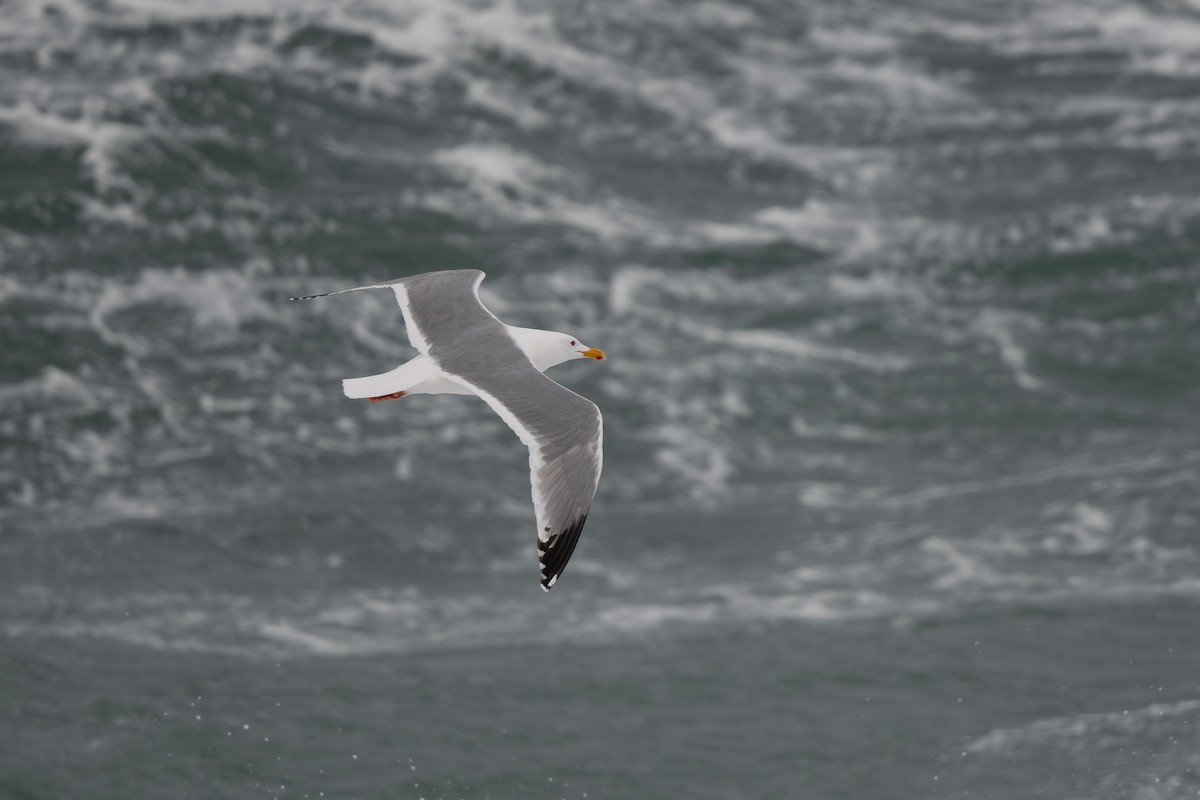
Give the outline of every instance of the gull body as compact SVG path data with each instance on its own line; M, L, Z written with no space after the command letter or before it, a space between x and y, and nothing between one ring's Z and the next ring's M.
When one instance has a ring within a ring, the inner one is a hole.
M370 376L343 380L343 391L347 397L377 401L421 394L452 394L473 395L478 393L443 372L429 356L422 354L388 372ZM581 344L578 339L566 333L505 325L505 330L531 363L541 372L568 361L583 358L604 359L603 351Z
M477 292L485 274L477 270L451 270L417 275L377 284L296 299L309 299L359 290L385 288L393 290L404 315L408 337L420 355L386 373L342 381L346 396L378 401L402 398L414 394L475 394L485 401L528 447L542 589L548 590L556 584L578 541L596 491L602 467L603 423L598 407L541 374L550 367L577 358L605 359L603 351L583 345L576 337L566 333L510 326L502 322L482 305Z

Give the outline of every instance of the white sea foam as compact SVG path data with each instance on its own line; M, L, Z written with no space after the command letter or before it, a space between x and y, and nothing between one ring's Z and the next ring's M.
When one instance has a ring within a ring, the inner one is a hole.
M662 269L637 265L620 268L608 283L609 305L613 314L628 314L632 313L661 314L664 308L679 306L694 308L701 305L720 306L734 304L744 304L762 307L794 307L809 299L809 294L792 280L754 280L721 272L677 269Z
M812 175L828 181L841 190L861 192L868 190L891 168L890 157L885 151L787 142L760 124L750 124L744 115L730 109L717 109L699 121L716 141L726 147L761 159L774 160L793 165Z
M713 92L695 84L648 72L631 64L581 49L562 38L549 15L521 11L513 2L498 2L479 9L455 5L405 5L401 11L374 9L370 23L342 14L327 24L366 33L398 53L423 55L427 62L419 71L425 74L450 71L465 75L470 99L484 107L508 115L524 126L539 125L545 118L544 112L505 96L496 101L494 85L472 74L464 61L475 48L492 48L516 55L577 80L641 99L670 112L683 126L707 128L719 144L759 157L780 159L843 184L868 185L886 166L879 161L883 154L787 142L768 131L742 108L725 108ZM749 21L745 12L732 16L714 13L718 6L698 9L697 14L710 20L734 25ZM898 80L894 71L881 73L890 81Z
M933 555L945 566L932 585L935 589L944 590L966 585L977 586L984 583L1004 582L1002 578L988 569L978 557L968 554L947 539L934 536L921 541L921 549L926 553Z
M657 428L656 435L667 439L668 445L656 453L657 464L683 477L686 490L700 507L715 508L720 506L722 497L735 470L725 453L717 447L716 443L698 438L690 429L667 425Z
M344 635L341 640L302 630L292 623L275 621L262 621L257 624L257 631L269 639L278 642L286 649L323 656L340 656L360 654L370 651L370 647L355 647L353 641L347 641Z
M686 235L699 242L725 246L748 246L782 242L793 242L819 251L834 265L858 269L868 266L874 270L893 263L897 268L910 267L912 258L924 250L936 252L964 248L966 232L956 224L915 217L882 216L873 211L869 204L814 199L799 207L768 207L759 209L740 221L694 222L685 227ZM896 259L896 254L907 253L907 260ZM913 290L903 292L915 298L919 294Z
M114 490L106 492L94 501L90 522L94 525L106 524L117 520L124 521L134 520L159 519L163 517L163 509L159 503L143 498L131 497Z
M548 116L518 94L502 87L499 83L469 75L466 79L468 101L476 106L496 114L510 119L520 127L529 130L545 127L549 122Z
M795 435L802 438L825 439L856 442L880 441L887 437L883 434L858 425L840 424L812 425L799 415L791 419L790 428Z
M820 509L841 507L844 503L844 487L824 482L809 482L802 487L799 497L800 504L807 507Z
M1107 512L1086 503L1077 503L1072 507L1069 519L1057 525L1055 532L1062 535L1047 538L1043 543L1044 549L1049 552L1059 552L1077 555L1091 555L1107 551L1111 548L1110 536L1113 532L1114 522Z
M861 56L875 57L892 53L896 50L898 43L894 37L883 32L868 30L859 27L819 26L813 28L810 34L813 43L828 52L843 54L851 53Z
M1120 240L1115 233L1109 220L1098 211L1093 210L1080 220L1070 223L1070 228L1052 239L1049 247L1056 252L1063 253L1093 250Z
M1102 598L1108 603L1166 595L1200 596L1200 580L1183 580L1164 585L1115 584L1109 580L1058 585L1017 576L1012 582L996 574L980 581L977 565L958 566L932 593L892 592L870 585L881 565L864 563L819 570L809 567L790 573L757 577L751 584L725 583L682 589L666 587L655 596L631 597L628 593L652 584L622 568L620 580L607 579L608 566L584 567L579 576L601 577L610 589L591 593L585 606L568 602L551 607L519 600L501 601L484 594L432 595L412 588L364 590L345 593L308 592L270 599L218 594L165 593L97 596L76 607L71 616L47 617L42 606L55 600L27 592L0 617L0 629L8 636L98 637L154 649L215 652L252 658L328 657L531 644L616 641L653 634L660 636L751 622L833 624L877 621L903 624L915 618L953 615L958 607L977 608L979 602L1060 604ZM1031 729L994 732L971 746L981 752L1003 748L1015 739L1057 736L1062 726L1055 721ZM512 572L518 565L505 562L496 568Z
M89 389L78 377L54 366L46 366L34 377L19 381L0 384L0 407L23 400L31 400L43 401L50 398L61 400L66 398L81 399L88 397Z
M145 228L148 223L141 211L132 204L123 202L110 204L104 203L92 197L82 197L81 202L82 212L84 217L95 222L120 225L130 228Z
M877 371L896 371L905 369L909 362L900 356L866 354L848 348L822 345L808 340L798 335L780 331L714 328L698 322L681 319L675 323L690 335L710 343L785 356L804 362L835 361Z
M916 283L905 281L895 274L879 272L872 272L862 276L834 272L829 278L829 286L838 296L851 300L883 300L902 299L925 300L924 294Z
M789 238L834 251L842 260L849 260L877 251L883 243L878 222L863 218L863 210L819 201L811 201L802 208L788 209L775 207L764 209L756 213L755 221L768 227L787 234Z
M1038 720L1022 727L996 730L970 743L966 749L970 753L1004 755L1029 748L1066 747L1084 747L1087 740L1135 737L1159 725L1181 724L1200 724L1200 700L1184 700L1179 702L1154 704L1133 710L1120 710Z
M85 115L75 118L65 117L39 108L27 99L23 99L14 106L0 106L0 122L13 130L18 140L32 146L43 147L64 147L83 146L82 163L99 189L105 190L128 185L128 179L119 171L117 160L122 150L131 143L144 137L144 132L128 125L99 120Z
M194 273L179 269L144 269L131 284L105 284L92 304L91 320L94 328L108 341L128 346L137 351L145 351L150 345L126 333L119 333L112 328L108 320L115 312L145 303L160 302L178 303L193 319L197 326L216 333L233 334L243 322L256 318L271 319L280 313L259 299L258 293L247 275L233 270L216 270Z
M525 128L545 125L548 113L500 79L480 75L474 57L481 51L511 54L578 81L647 102L671 114L682 129L706 130L719 146L751 157L786 161L841 187L868 188L890 169L883 152L793 141L787 130L775 131L748 107L729 104L719 91L585 48L564 38L552 16L506 0L487 4L410 2L361 4L332 10L313 0L292 4L269 0L256 0L249 9L226 2L186 8L159 0L123 0L107 12L129 24L254 16L275 18L269 36L251 26L209 42L221 55L210 59L185 58L155 69L172 75L217 69L240 75L267 67L291 74L307 71L357 80L361 91L396 95L414 90L430 91L440 76L451 75L466 86L468 102L508 117ZM437 160L472 173L485 201L471 212L483 217L497 209L517 221L557 223L612 242L632 239L655 243L739 235L732 229L695 227L669 219L609 193L599 196L574 177L564 181L563 171L531 173L498 146L470 145L441 152ZM286 50L276 47L292 33L314 23L331 30L367 36L381 48L422 62L414 67L397 66L386 59L371 59L361 67L326 63L305 48ZM49 124L74 141L85 141L87 163L101 185L112 186L127 182L113 160L124 139L154 129L127 129L110 122L96 122L86 131L61 118L44 119L19 106L15 112L25 127ZM754 13L710 2L685 19L673 12L662 16L673 23L739 26L753 23ZM98 222L135 226L145 224L137 205L90 203L86 213ZM137 103L154 104L153 89L143 81L122 92ZM752 235L763 239L795 225L763 218ZM502 190L515 179L533 179L526 197L512 198ZM455 211L459 198L427 197L432 207ZM892 68L852 64L845 69L878 69L893 82ZM523 172L499 174L494 169L514 167Z
M505 146L471 144L440 151L434 155L434 161L462 171L481 180L487 188L506 185L516 188L529 189L538 181L551 179L556 175L554 170L532 159Z
M837 362L877 371L896 371L906 369L910 361L898 355L860 352L850 348L819 343L800 333L783 330L760 330L734 327L722 328L699 321L704 317L696 311L705 303L722 306L738 303L752 304L760 308L776 306L786 308L813 301L808 293L790 284L772 281L754 282L710 272L685 273L632 266L621 269L609 284L609 306L616 315L651 314L660 325L664 320L690 337L713 346L709 353L717 356L722 351L750 350L761 355L782 356L803 363ZM664 315L663 308L686 303L688 314Z
M927 75L912 67L896 60L881 62L861 62L839 57L829 68L830 72L839 79L852 82L860 88L868 89L888 102L905 107L906 111L927 106L940 106L949 103L969 103L969 96L953 85Z
M940 258L988 250L1003 234L953 231L860 201L893 176L894 154L808 139L785 116L768 114L769 103L832 87L848 102L869 103L889 93L920 106L965 103L954 85L901 60L903 29L891 17L875 30L813 22L810 41L746 48L741 68L707 82L680 77L661 59L623 61L570 43L549 17L517 4L429 3L362 3L334 10L317 3L268 0L188 7L155 0L113 3L119 22L190 18L237 22L191 29L187 36L208 42L204 28L235 29L207 60L160 52L163 74L304 70L418 103L433 102L437 86L530 129L556 119L544 94L492 72L480 55L536 65L553 77L544 84L601 88L620 104L646 103L687 135L679 143L718 168L757 159L832 180L808 203L764 193L763 207L719 222L677 218L598 191L584 175L538 158L525 144L469 141L434 153L431 162L458 183L430 201L485 226L496 221L559 225L609 243L682 247L797 242L827 253L814 268L757 278L721 269L623 267L608 285L608 309L622 324L610 334L625 354L596 385L648 417L625 431L625 445L661 466L653 475L612 476L628 497L645 498L660 480L678 490L662 493L662 508L737 500L741 473L797 451L787 429L830 462L886 438L863 423L818 422L803 403L821 402L807 387L830 375L839 386L911 366L907 358L838 338L839 317L824 326L795 321L819 306L824 323L845 307L868 303L911 308L924 295L894 264L920 261L923 243ZM81 623L13 624L25 635L103 636L148 647L328 656L482 644L505 636L515 641L570 641L761 620L833 623L947 613L968 602L1060 603L1200 592L1178 569L1194 567L1195 552L1129 533L1129 516L1104 498L1075 502L1075 496L1025 530L1003 530L995 541L954 530L905 530L896 557L821 570L820 580L770 576L700 588L667 575L576 560L578 572L611 592L549 613L483 596L300 594L280 600L170 596L167 611L118 602ZM106 404L105 391L135 393L160 402L169 423L198 441L225 434L255 459L304 452L354 454L403 451L395 471L413 481L420 453L502 430L494 419L475 423L454 404L409 406L403 436L382 434L395 425L391 408L370 407L361 417L298 423L317 389L294 383L256 406L240 389L211 389L180 414L176 378L148 365L172 353L170 344L137 323L139 306L176 308L203 341L229 344L249 321L290 325L312 313L376 354L396 352L403 330L375 324L398 314L389 297L360 298L362 313L348 316L330 304L282 310L262 298L266 284L242 269L199 273L161 268L110 284L82 274L60 284L66 309L88 314L104 341L123 350L117 378L49 369L20 384L0 386L0 404ZM816 511L873 512L881 528L925 504L1066 480L1127 476L1137 465L1108 463L1015 471L1012 476L932 485L906 494L866 490L844 477L803 484L789 473L782 493ZM1134 101L1125 108L1064 109L1063 113L1116 115L1113 131L1042 135L1016 144L975 120L984 156L1089 142L1167 151L1188 145L1189 102ZM6 107L4 125L27 144L81 150L98 184L119 185L127 138L98 112L77 114L41 101ZM1024 246L1043 241L1040 224L1061 227L1051 246L1062 251L1098 248L1170 213L1185 221L1195 209L1166 196L1140 200L1127 217L1093 206L1015 226ZM954 328L951 312L928 303L939 334L991 348L1021 387L1040 388L1029 357L1039 322L1005 311ZM1128 69L1186 76L1195 64L1183 39L1154 40L1158 11L1115 16L1100 8L1107 37L1140 42ZM413 67L368 58L366 66L328 63L304 48L289 55L278 43L310 23L368 35L380 47L423 60ZM128 455L131 401L114 404L117 429L63 439L59 462L77 461L88 476L118 476ZM240 246L255 244L258 217L249 212L231 224L205 210L161 229L166 237L218 231ZM742 29L760 25L757 12L709 2L672 18L673 24ZM999 32L998 50L1030 37L1041 53L1076 46L1079 14L1044 36L1023 21ZM94 503L95 518L150 518L163 502L112 492ZM85 217L99 223L135 227L145 224L138 203L82 199ZM545 301L598 296L605 284L591 277L574 285L559 281L530 303L509 302L522 314ZM341 142L346 157L426 165L425 152ZM276 356L257 351L207 359L202 366L245 378ZM600 305L588 298L554 308L563 318L594 320ZM105 8L68 2L61 6L74 23L109 19ZM0 277L2 295L53 299L53 292ZM155 102L144 83L111 90L137 104ZM258 411L276 414L275 428L246 427L239 418ZM988 44L992 28L933 28ZM676 351L681 340L702 346L705 357L686 364ZM148 439L176 453L193 452L156 428ZM787 79L787 52L801 52L811 67ZM54 416L30 415L34 435L53 428ZM776 378L780 397L756 390L757 376ZM734 364L745 382L732 389L718 382ZM501 518L529 515L516 501L499 506ZM761 505L772 496L756 486L745 495ZM402 196L412 206L427 200L411 187ZM1 231L9 264L15 234ZM722 326L730 318L740 327L731 339ZM269 34L252 20L274 16ZM1053 574L1045 561L1070 568ZM289 376L312 374L293 364Z
M994 309L985 309L977 318L978 329L995 343L1003 363L1009 367L1018 386L1029 391L1040 391L1046 388L1043 382L1028 369L1028 357L1025 350L1018 342L1013 328L1018 325L1036 328L1039 324L1035 319L1012 312L1005 312Z
M649 222L649 213L640 213L621 201L605 202L589 196L587 188L579 178L561 169L542 163L503 145L465 145L436 152L433 160L466 179L480 202L475 207L475 213L484 218L498 213L512 220L528 223L555 222L593 235L604 241L617 241L630 238L653 239L662 237ZM452 211L459 211L462 201L456 198L430 198L426 203Z
M709 0L704 0L691 6L690 10L694 20L703 26L739 29L753 24L757 18L753 11L743 7Z
M970 22L959 19L911 15L896 26L905 29L937 29L941 34L964 43L983 44L999 52L1016 56L1039 55L1070 55L1093 51L1101 41L1105 47L1137 55L1157 52L1178 53L1184 58L1195 56L1200 45L1200 24L1192 13L1182 8L1173 9L1169 6L1145 7L1119 2L1086 3L1065 2L1040 6L1016 20L987 23Z

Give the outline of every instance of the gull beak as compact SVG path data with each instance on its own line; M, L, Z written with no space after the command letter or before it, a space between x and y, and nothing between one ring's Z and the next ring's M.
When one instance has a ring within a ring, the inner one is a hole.
M597 360L601 360L605 359L605 352L596 348L590 348L584 351L581 351L581 355Z

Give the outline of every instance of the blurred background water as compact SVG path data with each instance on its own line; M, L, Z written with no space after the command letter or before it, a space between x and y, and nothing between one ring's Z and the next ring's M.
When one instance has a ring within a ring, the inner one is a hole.
M0 11L0 798L921 798L1183 798L1200 794L1200 226L1200 6L1192 0L1117 0L624 2L4 0ZM558 367L553 377L596 401L606 415L606 469L582 544L554 593L538 589L525 449L476 398L421 397L375 406L342 398L339 379L384 371L412 354L391 295L369 292L296 305L285 298L435 269L484 268L484 301L509 323L570 331L609 352L608 361Z

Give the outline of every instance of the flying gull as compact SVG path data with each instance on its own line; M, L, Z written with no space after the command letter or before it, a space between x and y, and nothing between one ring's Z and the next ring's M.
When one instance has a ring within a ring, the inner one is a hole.
M536 517L541 584L545 591L554 586L577 545L602 469L602 417L596 405L541 374L548 368L576 358L605 359L604 351L586 346L570 334L506 325L482 305L477 292L485 274L478 270L451 270L426 273L366 286L293 299L310 299L366 289L387 288L394 290L405 319L407 335L421 355L386 373L342 381L345 396L379 401L419 394L473 394L479 396L503 419L529 449L533 503Z

